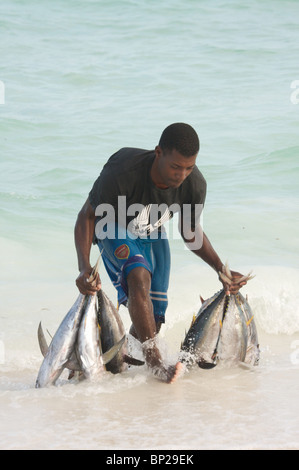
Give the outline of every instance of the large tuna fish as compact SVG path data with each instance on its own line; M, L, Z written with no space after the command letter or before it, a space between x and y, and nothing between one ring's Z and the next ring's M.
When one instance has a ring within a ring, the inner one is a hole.
M76 345L76 354L83 373L86 379L93 381L101 379L106 369L105 364L108 364L115 356L121 348L126 339L126 335L123 331L123 336L108 349L103 354L97 315L97 295L88 296L86 303L79 330Z
M90 296L79 294L79 295L75 302L63 320L56 332L50 344L49 349L44 343L41 349L45 354L44 359L40 368L36 382L36 388L40 388L49 385L54 384L68 364L74 356L75 346L81 321L83 315ZM100 256L89 278L89 282L93 282L97 273L100 260ZM40 345L44 338L42 334L41 324L39 330L39 335Z
M247 301L240 293L233 295L226 295L225 291L221 290L209 299L204 301L196 317L194 317L191 325L182 344L181 351L181 360L190 366L196 363L202 368L212 368L216 366L220 360L230 364L244 363L252 365L257 365L259 361L259 348L257 330L250 307ZM245 279L251 278L247 276Z
M54 336L47 351L39 371L36 383L36 388L40 388L49 385L54 384L61 374L73 354L79 328L84 309L84 305L86 300L85 295L79 294L78 298L63 320Z
M100 290L97 295L79 295L76 301L62 322L48 347L41 324L38 329L38 338L41 351L44 357L36 383L36 388L54 384L65 368L70 370L82 372L87 379L94 380L99 379L105 370L117 373L126 370L128 364L141 365L145 363L128 356L126 334L122 321L118 312L103 290ZM88 281L92 282L97 273L100 257Z
M119 313L111 301L102 289L98 293L98 321L100 329L100 335L103 353L112 348L114 344L118 343L125 333L125 329ZM106 369L114 374L120 373L128 369L128 364L137 365L143 365L144 362L133 358L128 355L128 345L126 340L122 347L112 360L106 365Z

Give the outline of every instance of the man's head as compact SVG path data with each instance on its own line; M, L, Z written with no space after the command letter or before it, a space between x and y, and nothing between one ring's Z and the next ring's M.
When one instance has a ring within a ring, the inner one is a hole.
M154 182L158 187L165 188L169 187L176 188L180 186L193 170L200 145L198 136L196 132L190 125L182 123L176 123L167 127L162 134L158 145L155 150L156 158L152 170L152 178Z
M159 141L159 145L163 152L174 150L178 152L183 156L187 158L198 154L200 146L199 138L196 132L190 125L183 123L175 123L167 127L163 132Z

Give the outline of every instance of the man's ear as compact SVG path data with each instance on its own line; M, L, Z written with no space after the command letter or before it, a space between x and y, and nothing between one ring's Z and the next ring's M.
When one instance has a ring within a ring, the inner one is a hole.
M155 147L155 155L159 160L162 156L163 152L160 146L159 145Z

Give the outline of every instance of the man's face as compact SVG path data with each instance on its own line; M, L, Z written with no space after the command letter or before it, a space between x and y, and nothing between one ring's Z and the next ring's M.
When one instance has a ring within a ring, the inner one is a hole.
M158 186L163 187L178 188L189 175L192 171L195 165L197 154L193 156L189 157L185 157L175 150L170 151L168 150L163 151L158 145L155 150L157 161L157 165L159 182Z

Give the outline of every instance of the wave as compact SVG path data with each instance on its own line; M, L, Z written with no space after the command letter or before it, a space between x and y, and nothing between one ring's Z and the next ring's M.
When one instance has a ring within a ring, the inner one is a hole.
M227 164L207 165L204 170L208 175L208 182L219 183L222 191L224 187L227 191L231 187L241 195L240 188L253 188L257 191L264 192L271 189L271 196L281 193L283 189L285 195L295 192L299 197L298 187L299 167L299 146L293 146L284 148L267 153L255 154L242 159L236 163ZM275 192L272 188L276 188Z
M238 271L246 275L251 269L256 276L243 287L241 291L244 296L248 296L249 303L253 311L258 328L261 332L272 335L292 335L299 332L299 295L298 291L299 277L299 269L280 266L264 266L253 265L238 267ZM210 297L222 287L213 271L209 268L194 266L179 269L174 276L172 286L170 290L170 302L168 316L171 326L176 330L178 334L189 328L193 314L197 312L201 305L200 295L205 299Z

